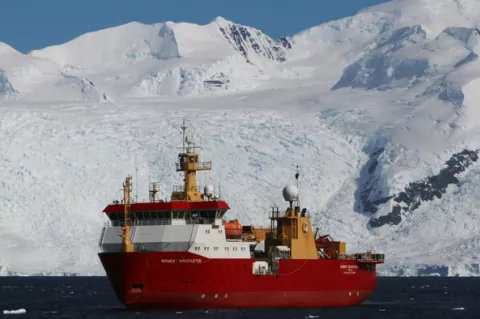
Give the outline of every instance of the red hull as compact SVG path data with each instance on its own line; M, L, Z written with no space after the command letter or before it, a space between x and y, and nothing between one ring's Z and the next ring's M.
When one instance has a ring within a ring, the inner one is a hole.
M280 260L278 275L253 275L253 259L211 259L185 252L149 252L147 253L100 253L99 256L119 300L129 308L140 309L154 308L159 309L245 308L350 306L360 304L372 293L376 286L376 276L375 265L369 265L371 271L366 270L366 265L358 265L354 260L296 260L290 259Z

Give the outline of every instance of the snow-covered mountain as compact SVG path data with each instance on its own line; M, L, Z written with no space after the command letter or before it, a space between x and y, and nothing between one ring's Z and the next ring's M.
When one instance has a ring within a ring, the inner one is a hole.
M107 204L121 195L117 192L126 173L135 175L139 198L147 198L147 182L160 181L165 197L182 180L173 170L180 139L179 128L182 117L186 116L203 146L203 157L214 160L214 171L198 180L214 182L232 208L230 216L243 222L266 226L269 206L284 205L280 190L293 179L295 165L301 165L301 203L311 212L315 226L347 243L348 251L370 249L385 252L388 263L378 268L385 275L480 275L479 215L475 209L480 206L480 124L477 103L480 93L480 3L476 0L396 0L363 10L353 16L314 27L276 41L256 29L218 18L206 25L167 22L150 25L134 23L87 34L60 45L21 54L5 44L0 45L0 157L0 237L4 244L0 249L1 272L102 274L96 246L105 217L100 213Z
M257 87L264 80L277 76L282 77L284 72L279 64L286 60L286 52L291 44L286 40L274 41L257 29L236 24L219 17L211 23L203 26L187 23L176 23L170 22L147 25L135 22L120 26L86 34L64 44L30 52L31 56L39 57L53 61L62 67L67 74L87 77L108 96L116 98L127 97L145 97L167 95L182 95L211 93L216 91L249 89Z

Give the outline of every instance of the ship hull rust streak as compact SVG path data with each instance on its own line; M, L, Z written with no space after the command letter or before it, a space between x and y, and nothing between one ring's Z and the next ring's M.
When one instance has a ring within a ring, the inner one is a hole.
M119 300L129 309L167 309L230 308L289 307L307 307L352 306L361 304L376 289L376 272L359 268L354 260L280 260L278 275L255 275L252 271L254 259L209 259L190 253L166 252L147 252L145 253L100 253L99 256ZM144 285L138 290L139 285Z

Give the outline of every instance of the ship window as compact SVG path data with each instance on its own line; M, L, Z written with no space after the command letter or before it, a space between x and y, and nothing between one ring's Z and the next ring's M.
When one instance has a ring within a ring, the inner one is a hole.
M171 212L169 211L160 211L155 215L157 215L159 219L169 219L173 216L171 216Z
M216 211L216 218L222 218L226 211L224 210L220 210Z
M180 219L184 219L185 217L185 211L176 211L178 212L174 212L174 214L175 218Z

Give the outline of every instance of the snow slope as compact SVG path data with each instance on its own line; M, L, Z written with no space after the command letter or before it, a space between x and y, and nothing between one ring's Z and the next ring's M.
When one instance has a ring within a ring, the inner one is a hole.
M30 52L30 55L51 60L62 66L68 74L87 76L109 96L116 97L148 97L153 96L202 94L227 90L243 90L257 87L262 80L268 79L272 76L282 77L284 72L278 65L286 59L286 48L279 42L274 41L257 29L236 24L219 17L209 24L201 26L195 24L170 22L147 25L135 22L83 35L67 43Z
M256 29L218 18L205 26L168 22L149 25L134 23L86 34L68 43L22 54L2 43L0 49L0 148L0 235L4 244L0 249L2 273L63 273L102 274L96 246L105 217L101 212L106 205L121 195L118 191L125 174L133 174L140 199L146 199L148 182L160 181L164 198L182 178L173 171L182 117L186 116L203 146L204 159L213 159L214 171L198 178L200 183L213 182L232 208L229 217L258 225L267 225L267 211L271 205L285 206L280 190L292 180L297 163L301 168L301 203L310 211L315 227L347 243L347 251L373 249L386 253L387 263L378 268L384 275L480 275L478 256L480 252L478 208L480 204L479 128L480 66L479 1L466 0L397 0L363 10L351 17L327 23L275 41Z
M102 101L102 95L87 79L68 75L63 72L62 68L51 60L27 56L15 50L4 43L0 43L0 99L17 99L39 101L43 100L54 101L62 101L67 100L74 101L97 102Z

